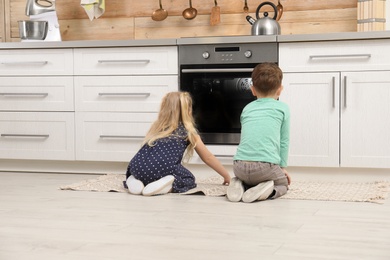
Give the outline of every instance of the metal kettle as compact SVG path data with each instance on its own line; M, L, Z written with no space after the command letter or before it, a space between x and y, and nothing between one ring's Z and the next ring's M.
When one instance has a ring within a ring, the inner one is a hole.
M257 7L256 12L256 16L257 20L256 20L250 16L246 16L247 21L252 25L251 34L254 35L277 35L281 33L281 29L279 24L276 20L278 12L276 6L271 2L263 2ZM264 12L263 14L264 18L260 18L260 14L259 13L261 8L266 5L270 5L274 10L274 17L272 18L268 17L268 12Z

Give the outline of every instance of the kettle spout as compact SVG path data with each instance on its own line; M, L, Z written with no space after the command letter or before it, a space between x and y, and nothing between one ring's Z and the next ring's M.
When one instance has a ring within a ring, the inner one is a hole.
M253 25L254 24L256 20L252 17L248 15L247 14L246 19L249 23L249 24Z

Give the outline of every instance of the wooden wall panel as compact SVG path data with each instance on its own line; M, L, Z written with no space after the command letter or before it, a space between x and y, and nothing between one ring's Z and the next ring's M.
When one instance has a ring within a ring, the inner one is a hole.
M221 23L215 26L210 26L209 22L211 9L214 5L214 0L192 0L193 5L198 11L198 16L194 19L189 21L182 18L182 12L189 4L188 0L162 0L163 7L170 14L166 20L158 22L151 20L151 14L159 8L158 0L105 0L106 4L105 12L100 18L90 21L80 4L80 0L56 0L57 13L59 18L61 31L63 40L93 40L126 39L146 39L173 38L201 36L250 35L250 26L245 19L245 13L243 12L244 0L219 0L218 4L221 9ZM282 29L282 34L320 33L357 31L357 0L346 0L342 1L336 0L321 1L315 0L281 0L284 10L283 17L279 22ZM9 21L9 41L17 41L19 36L17 20L28 19L24 14L26 0L2 0L10 3ZM248 0L249 12L253 17L257 7L262 1ZM270 0L276 4L278 0ZM271 11L266 7L263 11Z
M26 0L20 0L14 1L10 0L6 0L4 1L9 1L9 8L10 14L8 27L9 25L10 29L8 31L8 37L7 42L11 39L19 38L19 34L18 23L19 20L27 20L30 18L29 17L25 15Z
M6 41L5 40L5 11L4 0L0 0L0 42Z
M92 40L105 40L114 39L119 40L130 39L134 39L134 18L106 18L104 19L97 19L92 22L88 19L64 20L59 20L60 24L62 40L65 41L85 39Z
M244 14L223 14L221 17L221 23L216 26L209 26L209 15L198 15L195 20L189 21L185 20L181 17L169 17L165 20L157 24L152 20L146 17L140 17L135 19L135 39L148 39L190 37L199 36L232 35L249 35L251 32L251 26L246 20ZM324 10L304 11L288 12L284 13L282 18L279 22L281 26L282 34L302 34L324 32L322 33L339 32L345 32L356 31L356 8L351 8L340 10ZM254 13L249 14L254 17Z

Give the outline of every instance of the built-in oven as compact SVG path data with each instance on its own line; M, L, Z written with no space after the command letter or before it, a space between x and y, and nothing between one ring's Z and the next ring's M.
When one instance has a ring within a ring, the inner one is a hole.
M263 62L278 62L277 42L256 43L237 43L194 44L179 45L180 90L189 92L193 99L193 114L197 128L205 144L224 145L235 145L239 143L241 126L240 121L240 115L243 109L247 104L255 99L250 89L251 83L251 73L256 65Z

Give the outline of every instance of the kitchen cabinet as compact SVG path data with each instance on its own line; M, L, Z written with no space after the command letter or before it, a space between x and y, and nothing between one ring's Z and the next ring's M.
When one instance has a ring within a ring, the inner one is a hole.
M162 97L168 92L178 90L178 59L176 46L152 46L150 47L123 47L103 48L99 47L83 48L64 48L42 49L38 48L7 50L0 50L0 160L1 170L15 170L42 171L43 165L47 165L49 171L100 172L99 163L105 162L104 167L115 169L128 162L141 146L144 136L157 117Z
M1 112L0 115L0 157L4 159L25 159L58 160L75 160L74 149L74 113L70 112Z
M157 118L162 98L166 93L178 90L178 67L177 46L173 47L140 47L75 49L75 95L76 127L76 160L87 161L103 161L128 162L140 148L144 137L151 125Z
M0 159L31 159L60 160L74 160L74 106L73 75L73 51L68 49L48 50L41 50L25 49L14 51L4 50L0 51Z
M340 81L340 77L339 73L285 73L283 79L284 89L279 99L288 104L290 108L291 117L290 132L289 166L308 166L339 167L339 114L340 110L339 105Z
M73 75L73 53L72 49L19 49L14 51L6 50L0 50L0 76L20 76L39 75L43 76L52 75Z
M166 93L173 91L177 91L177 75L137 76L75 76L75 85L76 111L134 112L158 112L160 107L161 100Z
M312 42L308 43L280 43L280 64L285 76L283 81L284 89L280 99L289 104L291 111L291 139L289 161L290 166L351 167L390 168L390 149L387 144L390 140L388 133L390 129L390 54L388 40L369 41Z
M341 113L341 156L340 165L348 167L390 168L390 75L390 71L370 71L368 72L350 72L342 73L342 81L344 84L342 92Z
M28 76L14 77L0 77L0 111L74 111L74 100L73 77L56 76L34 77Z
M76 156L77 160L90 161L129 161L140 148L146 133L149 130L151 123L157 119L157 113L121 113L99 112L82 112L76 114Z
M100 48L74 49L75 70L75 75L167 75L172 74L177 75L178 71L177 59L178 59L176 46L172 47L140 47L106 48Z

